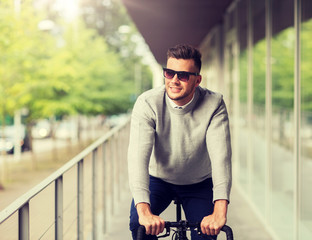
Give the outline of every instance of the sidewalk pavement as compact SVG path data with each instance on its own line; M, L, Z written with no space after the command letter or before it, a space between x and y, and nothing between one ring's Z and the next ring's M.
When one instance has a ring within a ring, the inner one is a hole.
M235 240L271 240L273 239L266 230L262 223L261 223L235 185L232 190L231 200L231 204L229 206L228 216L228 220L227 224L233 229L234 237ZM119 208L115 215L112 217L108 227L108 231L105 236L103 240L124 240L131 239L131 236L128 225L129 217L129 209L131 198L129 191L123 197L119 204ZM161 215L164 219L174 221L175 217L175 207L172 203L169 208ZM225 234L221 232L217 240L226 240ZM172 238L168 237L163 239L168 240Z

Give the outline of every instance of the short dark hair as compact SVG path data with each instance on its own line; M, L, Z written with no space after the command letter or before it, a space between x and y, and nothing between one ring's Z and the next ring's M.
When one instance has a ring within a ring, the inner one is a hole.
M201 54L198 49L190 45L184 44L179 44L167 50L167 59L171 58L182 59L193 59L196 67L197 67L200 72L201 68Z

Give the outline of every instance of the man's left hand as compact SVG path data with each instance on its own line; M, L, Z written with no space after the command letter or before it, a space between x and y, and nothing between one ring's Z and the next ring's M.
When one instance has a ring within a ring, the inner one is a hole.
M221 229L226 223L227 208L228 202L227 200L217 200L215 203L214 210L213 214L212 214L208 216L204 217L201 223L201 230L203 234L210 235L217 235L219 234Z

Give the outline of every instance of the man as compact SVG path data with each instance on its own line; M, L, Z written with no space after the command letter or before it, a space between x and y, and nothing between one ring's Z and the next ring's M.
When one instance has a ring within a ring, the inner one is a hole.
M146 239L153 239L164 230L164 220L159 216L168 206L174 198L178 197L182 204L188 222L201 222L201 229L204 234L211 235L217 235L222 227L226 222L227 209L231 186L231 149L228 116L225 104L221 95L200 87L201 53L190 45L178 45L169 49L167 53L167 66L164 70L165 86L147 91L138 97L132 112L130 140L128 155L129 177L131 191L133 196L130 215L130 228L134 240L139 224L144 225L146 230ZM192 231L192 240L201 239Z

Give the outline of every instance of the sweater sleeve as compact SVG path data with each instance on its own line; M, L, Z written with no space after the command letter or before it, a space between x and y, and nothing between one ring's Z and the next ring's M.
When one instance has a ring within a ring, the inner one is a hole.
M142 97L139 97L134 106L131 118L130 139L128 151L128 169L130 189L132 193L134 200L135 204L142 202L150 203L149 180L149 173L148 171L150 158L154 143L155 127L155 123L153 119L153 112L151 108Z
M212 117L209 125L207 131L206 142L209 155L211 162L212 171L213 189L214 201L218 200L223 199L230 201L230 193L232 181L231 153L231 145L229 125L228 115L224 101L221 99L217 108Z

